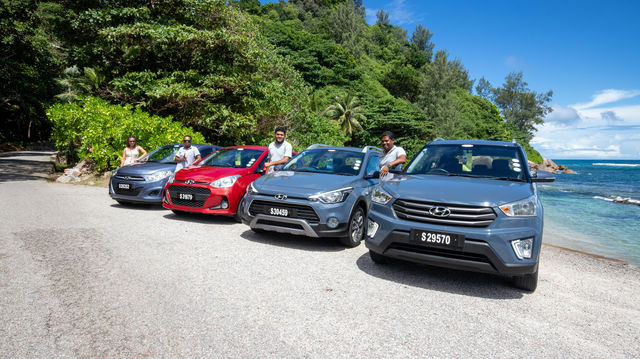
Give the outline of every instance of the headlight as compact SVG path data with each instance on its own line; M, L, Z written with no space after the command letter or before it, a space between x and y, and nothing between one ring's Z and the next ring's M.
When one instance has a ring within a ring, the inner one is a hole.
M259 193L257 189L254 186L254 182L250 183L246 190L247 194L252 195L258 194Z
M218 188L224 188L233 186L237 180L242 176L240 175L232 175L234 176L229 176L221 178L210 183L210 186Z
M171 171L159 171L151 174L146 177L147 181L153 182L158 181L167 177L171 176L174 173Z
M525 200L508 204L502 205L499 207L505 215L510 216L536 216L536 196L531 196Z
M373 202L381 204L387 204L393 197L381 188L379 187L378 187L373 190L371 198Z
M349 194L353 189L352 187L348 187L340 189L309 196L308 199L312 201L317 201L323 203L337 203L345 201Z
M175 178L175 173L172 173L167 181L167 183L173 183Z

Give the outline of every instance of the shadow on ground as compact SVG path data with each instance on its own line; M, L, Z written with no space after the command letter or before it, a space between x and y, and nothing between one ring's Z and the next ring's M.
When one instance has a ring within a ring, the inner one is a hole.
M211 215L196 213L189 213L185 212L181 214L177 214L170 211L161 207L159 207L168 212L163 217L170 220L205 224L230 225L239 224L231 217L216 215Z
M408 286L462 295L492 299L517 299L522 298L525 292L511 286L510 279L506 277L482 273L468 272L416 264L393 259L388 265L375 264L371 259L368 253L359 257L356 263L359 269L371 276Z
M53 163L34 160L19 159L14 157L3 156L0 160L0 182L39 180L48 180L54 169ZM31 154L20 154L21 157L26 155L31 157ZM38 154L38 156L42 156L42 154Z
M300 250L322 252L338 252L346 249L344 246L340 244L338 240L333 238L314 238L303 236L299 236L274 232L255 232L251 230L248 230L239 235L243 238L253 242L275 246Z
M160 205L150 204L145 204L123 203L114 203L110 205L112 208L127 209L133 210L150 211L168 211Z

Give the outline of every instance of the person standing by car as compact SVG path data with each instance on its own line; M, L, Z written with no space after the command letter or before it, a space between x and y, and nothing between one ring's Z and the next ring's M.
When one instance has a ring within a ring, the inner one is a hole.
M402 147L396 146L394 145L395 137L392 131L384 131L381 136L381 143L384 151L378 154L380 170L380 177L384 177L388 174L390 170L402 170L402 166L406 161L406 153Z
M274 131L275 141L271 142L268 147L268 159L264 166L267 173L271 173L280 169L292 158L292 145L285 140L286 134L286 128L278 126Z
M126 147L123 150L120 166L121 167L132 164L136 162L141 158L147 155L147 153L141 146L137 145L136 138L132 136L128 136ZM139 154L142 153L142 156Z
M191 147L192 141L192 137L187 135L183 139L183 145L177 152L173 160L177 163L175 171L177 172L181 169L190 165L196 161L201 159L200 153L196 147Z

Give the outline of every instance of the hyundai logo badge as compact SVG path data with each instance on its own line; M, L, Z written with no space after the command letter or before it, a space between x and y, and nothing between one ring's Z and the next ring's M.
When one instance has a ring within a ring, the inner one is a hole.
M450 209L446 207L439 206L437 207L431 207L433 208L429 209L429 213L433 216L440 217L447 217L451 214L451 210Z
M184 182L189 185L190 185L195 183L196 182L192 179L189 179Z
M286 200L287 198L287 196L283 194L278 194L274 196L275 199L282 200Z

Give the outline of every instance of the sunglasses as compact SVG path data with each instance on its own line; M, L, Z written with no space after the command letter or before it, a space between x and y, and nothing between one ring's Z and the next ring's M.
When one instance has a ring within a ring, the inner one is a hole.
M184 140L182 141L186 143L187 142L189 142L189 143L193 141L190 140Z
M135 143L137 141L133 140L128 141L131 143Z

